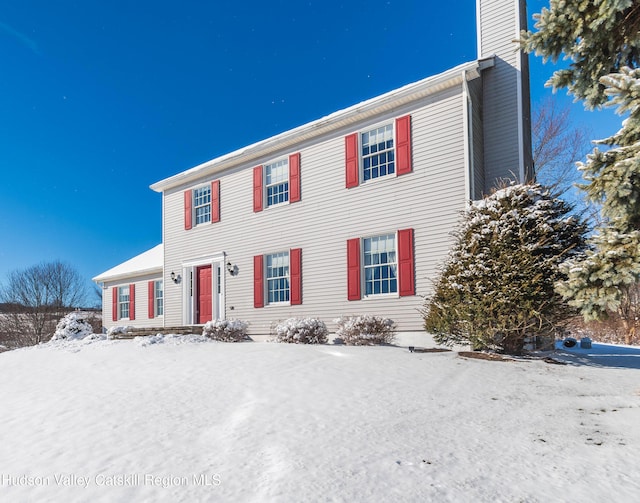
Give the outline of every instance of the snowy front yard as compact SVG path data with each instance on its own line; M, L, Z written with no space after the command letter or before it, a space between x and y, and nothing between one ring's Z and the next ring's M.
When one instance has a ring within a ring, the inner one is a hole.
M539 361L497 362L463 359L455 353L413 353L398 347L307 346L261 343L181 343L171 338L143 346L137 341L61 342L0 354L0 391L2 438L0 445L0 482L3 501L173 501L287 501L341 501L350 502L399 501L617 501L636 501L640 487L640 350L595 345L593 351L579 350L558 355L572 364L556 365Z

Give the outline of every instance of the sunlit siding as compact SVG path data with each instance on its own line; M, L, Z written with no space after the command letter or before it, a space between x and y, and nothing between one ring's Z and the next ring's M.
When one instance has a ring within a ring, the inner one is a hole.
M518 25L525 3L520 0L483 0L479 2L480 42L481 56L496 55L495 66L484 74L483 90L484 166L485 191L487 194L500 178L512 178L520 176L521 140L526 144L530 133L523 123L519 115L518 98L519 87L525 101L528 100L528 74L522 74L517 47L514 41L519 35Z
M164 193L165 272L182 271L182 262L226 252L228 260L239 268L236 276L226 275L225 317L248 321L250 334L268 334L272 323L291 317L313 316L321 318L333 330L333 319L344 314L378 314L397 320L398 330L421 330L422 321L419 313L423 300L421 296L429 293L433 279L451 243L451 232L465 203L464 136L461 85L426 99L409 109L399 110L297 148L281 152L282 157L295 151L301 153L301 201L270 208L254 214L252 203L252 169L254 165L277 159L279 154L220 174L221 221L184 231L183 191L199 184L193 183ZM346 243L348 239L389 233L408 228L414 228L415 250L416 296L390 297L347 302L347 270ZM373 180L350 189L345 188L344 135L407 114L412 116L413 173ZM294 306L268 305L263 308L253 308L253 256L292 249L302 248L302 304ZM167 326L182 324L184 284L175 284L165 278L165 322ZM198 183L211 181L203 178Z

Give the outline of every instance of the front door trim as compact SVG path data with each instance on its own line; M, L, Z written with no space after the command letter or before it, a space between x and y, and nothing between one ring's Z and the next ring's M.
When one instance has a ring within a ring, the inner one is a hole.
M211 288L212 294L212 317L215 319L225 319L226 315L225 308L226 276L225 272L226 254L223 252L217 254L198 257L182 261L182 319L184 325L198 325L197 313L198 307L196 286L198 267L211 266L212 270L211 278L212 284ZM220 285L220 294L217 294L217 284L218 280Z

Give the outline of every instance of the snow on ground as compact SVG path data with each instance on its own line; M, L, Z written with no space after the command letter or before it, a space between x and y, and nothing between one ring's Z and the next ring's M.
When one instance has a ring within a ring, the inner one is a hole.
M0 482L3 501L74 502L154 501L187 502L442 501L461 502L636 501L640 491L640 349L597 345L591 350L565 350L556 356L570 364L559 365L537 360L498 362L462 358L455 353L413 353L398 347L307 346L263 343L222 343L158 336L154 339L127 341L93 340L60 342L0 354L0 391L2 438L0 445Z

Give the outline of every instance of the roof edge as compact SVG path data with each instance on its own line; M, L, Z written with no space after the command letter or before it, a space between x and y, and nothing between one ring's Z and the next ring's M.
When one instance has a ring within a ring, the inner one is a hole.
M388 110L405 105L461 83L464 75L470 80L478 77L481 71L493 65L494 56L462 64L438 74L404 86L305 124L223 155L150 185L151 190L161 192L198 179L203 176L217 173L241 163L249 162L262 156L344 127Z
M163 266L159 267L154 267L146 269L141 269L128 273L121 273L112 275L101 274L91 279L95 283L103 283L107 281L115 281L128 278L135 278L135 277L148 275L152 273L158 273L162 274L163 270Z
M109 281L113 281L147 275L154 273L163 273L164 265L164 243L160 243L152 248L141 253L99 274L92 278L92 282L99 283Z

